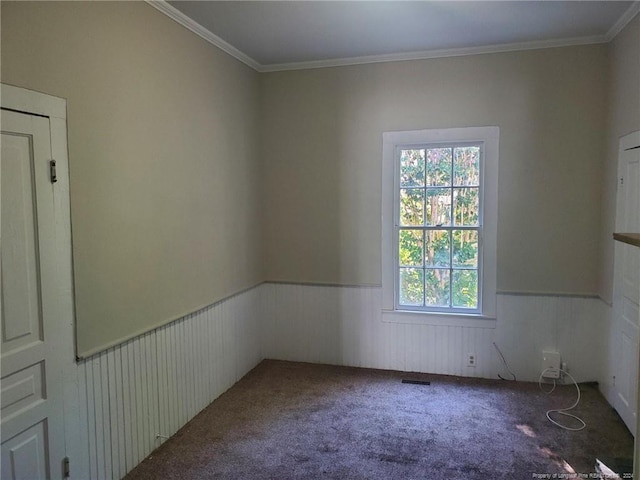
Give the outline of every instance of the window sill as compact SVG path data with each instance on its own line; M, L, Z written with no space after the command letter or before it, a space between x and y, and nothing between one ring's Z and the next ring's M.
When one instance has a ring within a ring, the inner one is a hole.
M442 313L430 312L423 312L396 310L382 310L382 321L388 323L415 324L438 326L453 326L479 328L496 328L497 319L493 317L485 316L478 314Z

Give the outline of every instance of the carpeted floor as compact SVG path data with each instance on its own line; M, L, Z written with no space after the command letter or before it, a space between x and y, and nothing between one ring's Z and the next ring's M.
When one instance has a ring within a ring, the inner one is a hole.
M343 479L506 479L513 480L539 478L535 474L565 474L556 478L572 478L571 473L588 474L594 472L595 456L633 457L633 437L593 384L581 384L582 400L574 412L586 421L587 428L578 432L563 430L551 424L544 415L547 409L569 407L576 399L575 386L561 386L550 397L541 392L535 383L497 381L274 361L264 361L197 416L128 475L125 479L305 479L320 478ZM430 380L430 385L404 384L401 379Z

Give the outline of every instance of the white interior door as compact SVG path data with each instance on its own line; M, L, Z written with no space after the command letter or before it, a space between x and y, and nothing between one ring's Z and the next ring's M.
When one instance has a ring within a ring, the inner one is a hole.
M614 406L630 430L635 436L637 427L638 358L640 308L640 251L637 247L619 242L615 242L614 305L614 339L618 358L615 367L615 385L616 393ZM633 148L638 145L629 145L624 137L621 141L621 148L619 153L616 231L622 233L640 233L640 148Z
M58 479L63 477L62 461L65 455L63 409L63 355L72 352L61 352L59 339L61 326L56 288L56 264L54 188L50 178L51 142L49 118L2 110L0 171L1 215L0 237L1 261L1 441L1 479Z

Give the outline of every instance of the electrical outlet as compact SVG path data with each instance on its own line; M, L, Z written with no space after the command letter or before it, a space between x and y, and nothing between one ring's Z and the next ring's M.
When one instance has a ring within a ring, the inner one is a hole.
M467 367L475 367L477 362L477 359L475 353L468 353L467 356Z

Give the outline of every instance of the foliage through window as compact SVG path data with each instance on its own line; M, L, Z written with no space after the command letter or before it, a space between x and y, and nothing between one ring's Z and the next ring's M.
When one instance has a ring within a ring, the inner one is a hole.
M434 311L479 312L481 308L481 260L482 217L481 208L482 188L481 167L483 152L483 143L444 144L399 146L396 151L397 166L395 239L397 258L396 268L397 302L399 308Z

